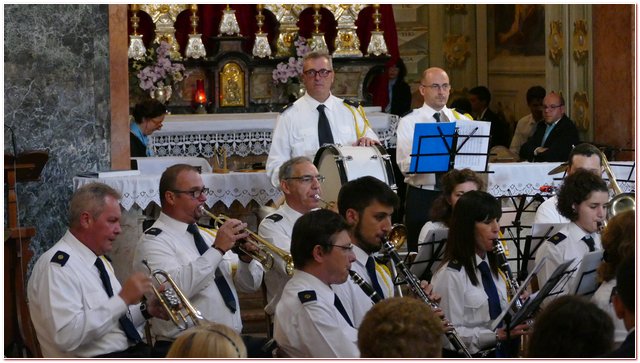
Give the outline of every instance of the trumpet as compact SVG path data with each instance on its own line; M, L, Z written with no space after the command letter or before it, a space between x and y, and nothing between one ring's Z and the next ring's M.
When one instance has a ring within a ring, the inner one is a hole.
M422 289L418 279L410 270L407 265L403 262L390 239L386 237L383 241L383 247L384 253L388 255L396 267L399 273L403 275L404 281L408 283L410 289L417 297L427 303L431 308L435 309L439 308L438 304L434 301L430 299ZM455 329L453 328L450 330L445 332L445 335L456 351L468 358L472 357L468 349ZM394 225L389 234L391 236L396 240L406 238L402 233L406 233L406 228L402 225Z
M336 208L337 210L336 202L334 201L329 202L321 198L319 194L315 194L313 197L317 200L321 202L325 205L322 209L326 209L337 212Z
M614 197L608 202L607 219L609 219L616 215L628 210L632 210L635 211L635 195L632 193L624 193L618 184L615 176L610 166L606 155L601 151L599 151L603 167L609 179L610 185L614 192ZM606 228L606 221L605 226Z
M149 270L152 277L156 280L159 285L163 285L164 283L168 283L170 287L166 287L164 291L160 292L156 287L152 285L153 292L163 308L165 309L173 323L181 330L185 330L189 327L189 323L194 326L199 326L204 319L201 314L190 302L167 272L159 269L152 271L146 259L141 261ZM161 276L165 279L162 281L158 276Z
M253 243L258 249L258 251L247 251L239 244L236 245L240 250L248 255L262 264L265 269L269 270L273 268L274 260L274 254L281 258L285 264L285 271L289 276L293 275L294 267L292 258L290 254L269 242L258 234L247 229L245 231L250 234L247 239L247 243ZM227 215L221 214L217 216L205 209L202 205L200 209L202 213L213 219L218 226L230 219Z

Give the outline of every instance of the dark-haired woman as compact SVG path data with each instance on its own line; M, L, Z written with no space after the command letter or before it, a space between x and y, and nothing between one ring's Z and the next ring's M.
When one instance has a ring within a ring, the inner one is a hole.
M137 104L133 111L133 121L130 126L130 157L143 157L152 155L151 151L149 147L148 136L155 131L161 129L167 111L164 104L154 99L150 99Z
M608 187L601 177L580 168L565 179L558 193L558 199L557 208L561 215L569 219L570 223L565 226L556 234L544 242L538 249L535 259L537 265L544 256L547 260L537 276L539 285L543 286L558 266L566 261L575 259L569 269L578 268L585 254L592 251L602 248L599 230L599 226L604 220L606 216L606 208L609 198ZM565 286L572 286L574 277L573 275Z
M493 242L499 235L499 219L501 215L501 207L499 201L488 193L480 191L469 191L461 196L453 210L443 263L432 279L433 291L442 296L440 304L445 316L452 324L471 353L476 356L483 356L486 352L490 356L495 356L496 352L491 352L499 343L507 340L507 333L503 327L493 331L489 327L507 305L507 290L506 283L499 271L493 251ZM528 333L528 324L522 324L512 328L509 334L510 338L515 338ZM455 357L456 353L445 348L444 357Z

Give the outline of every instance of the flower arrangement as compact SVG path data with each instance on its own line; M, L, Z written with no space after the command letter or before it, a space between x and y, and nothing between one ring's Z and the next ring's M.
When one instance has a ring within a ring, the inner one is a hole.
M296 53L297 58L291 57L289 58L288 62L280 62L272 72L272 76L274 84L283 84L300 83L300 79L299 77L303 70L303 56L310 52L310 48L307 43L306 38L299 36L293 43Z
M139 86L142 90L152 92L159 88L174 85L184 79L185 73L185 69L184 65L172 62L169 55L170 51L170 44L165 41L161 41L160 43L150 47L146 55L139 61L134 61L133 68L137 73L137 77L139 80Z

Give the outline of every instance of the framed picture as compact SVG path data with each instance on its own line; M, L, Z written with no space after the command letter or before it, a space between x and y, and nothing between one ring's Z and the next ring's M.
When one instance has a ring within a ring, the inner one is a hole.
M487 13L489 56L490 59L503 55L510 56L544 56L545 50L545 18L544 5L538 4L489 4Z

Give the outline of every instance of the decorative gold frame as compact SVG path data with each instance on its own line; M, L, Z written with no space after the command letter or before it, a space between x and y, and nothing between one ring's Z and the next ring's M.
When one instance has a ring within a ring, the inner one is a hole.
M563 55L563 51L564 37L562 29L562 21L552 21L550 24L550 33L548 39L549 58L555 66L559 66Z
M443 50L446 63L449 68L462 68L470 55L469 46L469 37L467 36L456 34L451 35L447 35L443 46Z
M244 72L238 64L234 62L229 62L223 66L220 75L220 82L219 86L220 92L220 107L245 107L245 101Z
M572 114L572 118L578 128L582 130L589 130L590 125L589 114L589 105L588 96L586 92L582 91L576 91L573 96Z
M589 52L588 48L589 42L587 24L583 19L574 21L574 26L573 39L572 44L574 49L573 52L573 56L575 60L578 65L584 65L587 61Z

